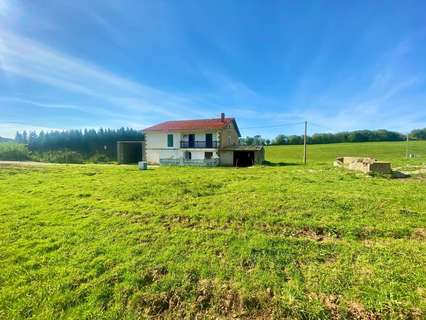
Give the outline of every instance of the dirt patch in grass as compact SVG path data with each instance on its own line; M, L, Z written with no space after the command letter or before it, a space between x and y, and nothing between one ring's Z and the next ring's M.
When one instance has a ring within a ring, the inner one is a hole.
M363 320L379 320L383 318L377 314L374 313L369 311L366 311L364 307L361 303L357 302L350 302L348 308L348 313L350 317L350 318L354 319Z
M426 228L415 228L411 235L411 239L420 240L426 240Z
M302 238L306 238L319 242L331 242L336 240L340 238L335 236L334 237L329 234L323 229L319 228L320 229L313 229L306 227L293 233L293 236Z
M334 319L340 319L339 304L340 297L335 295L330 295L325 297L322 299L325 307L330 313L331 318Z
M393 319L404 319L417 320L424 319L422 311L418 308L414 308L407 310L395 311L391 311L389 314L375 311L371 311L367 310L360 302L355 302L353 301L348 303L348 315L350 319L363 320L370 320Z
M171 292L169 293L145 293L135 297L131 303L131 307L140 314L146 314L150 316L154 316L158 317L160 316L170 309L179 307L180 297L176 296Z
M209 280L202 280L198 285L196 303L198 311L199 310L204 310L210 307L212 299L213 299L214 295L214 287L211 281Z

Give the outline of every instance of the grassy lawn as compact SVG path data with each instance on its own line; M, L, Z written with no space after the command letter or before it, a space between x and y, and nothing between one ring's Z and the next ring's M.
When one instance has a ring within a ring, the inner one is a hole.
M414 154L416 158L410 159L407 163L406 154L407 142L384 142L362 143L344 143L336 144L308 145L308 161L311 163L328 164L332 163L335 158L339 156L367 156L377 158L378 160L391 161L393 166L403 166L409 164L426 164L426 141L409 141L408 148L409 153ZM303 156L303 146L299 145L292 145L288 146L272 146L266 148L266 159L273 162L301 163Z
M353 144L310 146L311 165L266 166L240 169L230 168L193 168L163 167L139 172L135 166L95 165L62 165L35 167L0 167L0 319L46 319L69 318L75 319L194 318L324 318L424 318L426 310L426 174L418 173L407 179L372 177L332 167L330 162L340 153L372 155L407 169L426 167L426 143L417 143L413 147L418 157L408 161L404 160L405 150L401 143ZM267 157L271 162L300 163L300 146L267 148Z

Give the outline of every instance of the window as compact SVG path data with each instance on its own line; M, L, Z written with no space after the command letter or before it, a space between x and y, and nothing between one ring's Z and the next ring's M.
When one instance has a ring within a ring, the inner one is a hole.
M213 134L211 133L206 133L205 138L206 139L205 144L206 148L212 148L213 146Z
M213 152L205 152L205 159L207 160L212 159L213 155Z
M187 151L185 151L184 154L184 159L187 160L191 160L192 157L191 152Z
M174 143L173 142L173 134L168 134L167 139L167 146L169 147L173 147Z
M227 143L228 145L232 144L232 140L231 136L227 136Z
M194 148L195 146L195 134L189 134L188 137L188 147L190 148Z

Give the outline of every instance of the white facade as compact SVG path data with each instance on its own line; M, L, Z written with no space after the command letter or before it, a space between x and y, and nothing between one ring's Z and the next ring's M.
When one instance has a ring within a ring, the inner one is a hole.
M193 160L219 159L219 131L207 131L205 132L146 132L145 135L146 159L149 164L159 164L161 160L178 160L182 159ZM206 134L212 134L212 143L210 146L206 141ZM190 133L194 138L194 142L190 145L189 140ZM170 141L169 135L173 136L172 141ZM173 142L170 145L169 142Z

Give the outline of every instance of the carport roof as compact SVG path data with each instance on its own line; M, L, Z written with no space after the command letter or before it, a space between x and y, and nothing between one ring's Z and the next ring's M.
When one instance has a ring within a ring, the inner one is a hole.
M222 149L222 150L227 151L260 151L264 148L263 147L262 145L234 145L232 146L227 146Z

